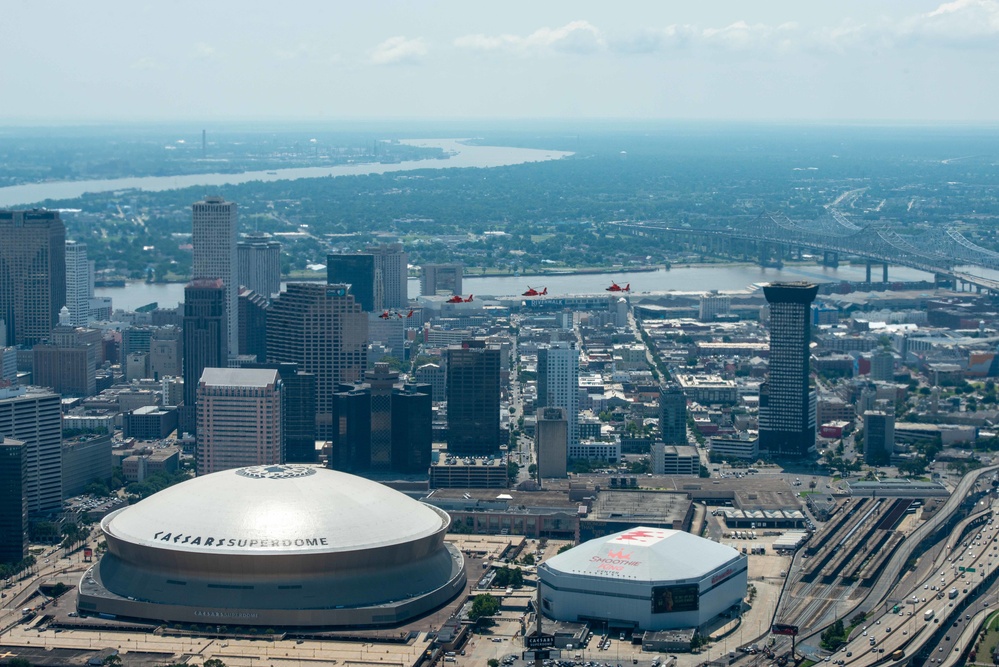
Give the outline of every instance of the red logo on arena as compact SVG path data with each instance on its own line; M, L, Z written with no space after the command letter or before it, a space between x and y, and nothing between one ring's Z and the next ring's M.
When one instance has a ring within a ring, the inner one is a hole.
M630 559L631 555L630 553L625 554L622 549L616 552L612 551L608 551L608 557L613 559L628 560Z

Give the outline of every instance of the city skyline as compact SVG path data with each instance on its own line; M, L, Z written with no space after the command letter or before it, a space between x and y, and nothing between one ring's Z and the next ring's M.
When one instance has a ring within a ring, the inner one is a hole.
M603 3L508 3L502 12L451 1L426 6L387 2L353 6L298 2L247 8L233 3L148 5L111 1L101 13L70 5L54 16L44 5L21 3L8 7L0 41L0 57L11 66L0 72L0 83L19 104L0 111L0 124L29 124L180 120L469 119L562 118L800 120L908 120L995 123L996 94L989 85L999 63L999 4L993 0L923 0L897 4L883 1L810 5L798 3L636 3L626 13ZM44 24L50 39L38 42L25 27Z

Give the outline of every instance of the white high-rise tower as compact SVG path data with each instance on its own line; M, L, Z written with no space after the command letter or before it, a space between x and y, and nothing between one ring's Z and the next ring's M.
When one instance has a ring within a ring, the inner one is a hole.
M238 268L237 253L237 203L227 202L222 197L212 196L192 205L193 279L221 279L226 289L228 329L228 347L230 356L238 354L238 297L239 289L237 272Z
M579 443L578 425L579 407L579 351L565 342L554 342L538 349L538 394L537 407L558 407L566 410L567 428L567 448L570 458L576 458L575 450Z
M86 244L67 240L65 250L66 276L66 306L69 311L69 324L73 326L86 326L88 322L90 306L90 300L93 295L93 276L92 267L88 259Z

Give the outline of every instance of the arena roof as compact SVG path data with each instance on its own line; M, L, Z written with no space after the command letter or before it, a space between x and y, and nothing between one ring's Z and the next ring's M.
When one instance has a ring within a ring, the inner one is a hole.
M741 556L735 549L682 531L644 527L637 527L584 543L546 561L542 567L563 573L656 582L668 582L682 580L697 580Z
M154 548L213 554L293 554L343 552L404 543L439 532L448 520L445 514L377 482L323 468L289 465L270 465L228 470L188 480L105 517L102 523L106 532L124 541Z

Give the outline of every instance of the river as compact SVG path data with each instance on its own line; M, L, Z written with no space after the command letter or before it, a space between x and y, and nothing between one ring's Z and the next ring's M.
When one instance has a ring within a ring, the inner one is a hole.
M572 154L564 151L494 146L480 146L463 143L461 139L415 139L402 141L413 146L440 148L451 155L445 159L415 160L387 164L375 163L351 164L334 166L294 168L226 174L216 173L153 177L137 177L99 180L60 181L12 186L0 188L0 207L26 206L49 200L75 199L86 193L137 190L156 192L198 186L234 185L254 181L276 181L312 178L375 174L423 169L462 168L486 168L560 159Z
M547 287L550 295L603 293L613 279L623 286L630 282L633 293L677 291L682 292L700 292L709 290L732 291L748 289L754 285L773 281L806 280L822 282L860 281L865 279L865 265L842 265L836 269L814 265L793 265L780 269L743 265L682 267L648 272L517 277L465 277L462 282L466 295L470 293L479 297L520 295L530 286L540 290ZM95 295L112 297L115 309L130 310L155 302L161 307L174 307L183 301L184 285L180 283L152 284L133 282L122 288L97 288ZM891 266L888 277L893 281L933 280L933 275L913 269ZM409 297L414 298L420 295L419 280L409 279ZM324 279L324 272L319 272L316 278ZM880 268L876 267L875 276L880 277Z

